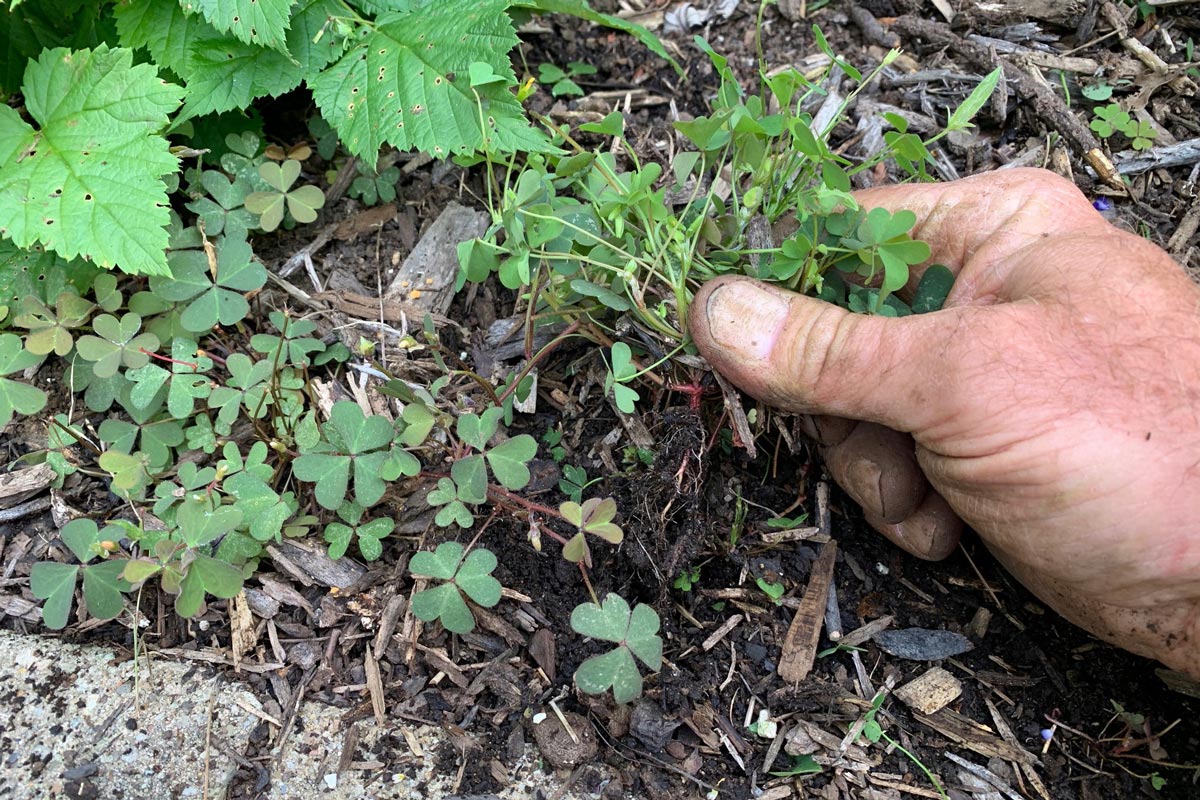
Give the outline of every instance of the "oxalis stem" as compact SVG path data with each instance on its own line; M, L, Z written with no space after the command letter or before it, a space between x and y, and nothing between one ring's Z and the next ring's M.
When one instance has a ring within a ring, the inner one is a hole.
M490 499L496 502L507 503L518 506L530 512L536 513L566 521L562 514L556 509L524 498L499 486L488 484L486 491ZM561 545L566 545L568 540L551 528L545 526L542 530ZM437 479L445 478L452 479L450 473L423 471L416 477L421 477Z

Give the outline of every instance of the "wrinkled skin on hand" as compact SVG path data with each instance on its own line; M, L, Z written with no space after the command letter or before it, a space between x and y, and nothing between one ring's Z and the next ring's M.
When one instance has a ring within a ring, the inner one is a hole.
M958 276L943 311L898 319L862 316L744 278L724 277L704 285L693 303L692 332L700 351L717 369L752 395L777 407L811 414L809 429L822 444L832 477L863 507L869 522L893 542L919 557L942 558L955 548L964 521L1019 580L1066 618L1112 643L1200 677L1200 290L1160 248L1108 224L1070 182L1040 170L1011 170L946 184L882 187L855 195L864 208L912 209L919 220L913 236L931 243L934 262L948 265ZM907 290L910 295L922 270L915 270Z

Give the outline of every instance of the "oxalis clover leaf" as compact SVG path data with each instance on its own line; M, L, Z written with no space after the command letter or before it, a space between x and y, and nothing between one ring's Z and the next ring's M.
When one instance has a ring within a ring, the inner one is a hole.
M575 672L574 680L579 689L588 694L601 694L611 687L617 703L628 703L642 694L643 681L634 656L654 671L661 669L663 642L659 634L660 620L653 608L639 603L632 611L625 599L614 593L609 593L601 605L586 603L576 606L571 615L571 626L578 634L614 643L618 646L604 654L593 656L584 661Z
M474 518L466 506L484 503L488 498L488 465L497 482L509 490L518 490L528 485L531 476L527 464L536 454L538 445L534 438L526 434L517 435L489 449L488 444L499 428L499 422L504 414L503 408L493 407L479 415L468 413L459 416L456 426L457 434L462 443L482 452L465 455L452 463L450 478L439 478L438 486L426 497L430 506L443 506L434 520L438 525L447 526L453 523L465 528L473 524ZM415 412L411 425L418 426L422 439L427 433L433 419L429 413ZM424 408L411 403L407 409Z
M212 359L199 355L196 341L179 337L172 340L172 356L169 370L152 363L135 370L128 370L127 377L134 383L129 393L129 400L135 407L145 408L154 401L163 387L167 386L167 408L172 417L182 420L189 418L194 410L195 400L207 398L211 390L209 379L202 373L212 368Z
M78 574L82 569L84 600L90 615L98 619L112 619L119 615L123 607L122 592L131 591L131 585L120 577L129 560L123 558L103 561L96 564L88 564L110 548L102 542L102 535L94 521L81 517L66 524L59 533L62 540L81 565L66 564L59 562L39 562L32 567L30 574L30 588L35 598L45 601L42 612L43 620L47 627L55 630L64 628L70 616Z
M321 426L322 438L293 462L293 472L299 479L315 483L314 493L319 503L327 509L336 510L346 501L349 484L353 481L355 502L367 509L379 501L385 490L385 481L394 480L401 475L413 476L419 472L420 464L414 456L393 443L397 436L396 428L385 417L376 415L368 416L353 401L340 401L332 406L329 422Z
M115 316L103 314L92 320L93 335L81 336L75 344L80 357L92 363L92 370L96 378L103 379L113 377L123 367L134 369L145 366L150 361L150 354L157 350L160 344L159 338L151 333L140 333L143 318L133 313L127 313L118 320Z
M366 510L354 502L348 502L338 509L338 514L345 523L329 523L324 532L324 540L329 543L328 554L330 558L339 559L345 555L351 541L357 539L359 551L366 561L376 561L382 554L382 539L389 535L395 527L395 521L389 518L375 518L365 522L361 521Z
M13 324L28 330L25 339L25 348L36 355L45 355L52 352L60 356L67 356L74 345L73 330L83 326L95 307L91 302L71 291L63 291L57 297L52 308L34 296L24 296L21 302L22 313L15 317Z
M244 294L260 289L267 280L265 267L254 259L250 245L244 241L226 236L215 240L215 258L210 248L173 250L169 256L172 278L152 278L151 289L165 300L187 304L180 317L180 323L185 330L196 333L211 331L216 325L231 326L244 319L249 312L249 305Z
M411 607L414 614L425 622L440 619L443 627L452 632L462 634L470 632L474 627L474 616L462 596L463 592L478 605L491 608L500 601L502 585L490 573L497 567L497 559L491 551L481 548L473 550L463 559L464 546L457 542L444 542L432 553L425 551L415 554L409 563L410 574L442 581L441 585L418 592L413 596Z
M566 560L577 563L581 562L588 567L592 567L590 550L584 533L597 536L613 544L619 544L623 539L623 530L612 521L617 513L617 504L613 498L590 498L581 505L573 501L566 501L559 506L559 511L568 522L576 526L579 530L563 547L562 554Z
M15 413L34 414L41 410L47 402L47 396L41 389L4 377L0 377L0 431L9 424ZM21 339L15 334L0 334L0 376L15 374L40 362L42 357L29 352L22 347Z
M309 185L291 188L301 174L301 164L297 160L289 159L280 164L271 161L260 165L258 170L261 177L271 187L272 191L253 192L245 198L245 208L252 213L260 215L259 226L264 231L273 231L283 222L285 209L296 222L306 224L317 220L317 210L324 206L325 199L324 194L317 186Z

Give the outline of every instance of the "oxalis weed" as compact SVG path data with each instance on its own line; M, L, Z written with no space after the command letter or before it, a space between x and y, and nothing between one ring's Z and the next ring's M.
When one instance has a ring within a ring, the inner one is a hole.
M573 133L542 119L558 152L531 153L520 163L494 152L484 154L490 174L492 224L484 236L459 246L460 282L480 282L494 273L503 285L527 296L533 318L574 321L584 334L609 348L604 388L621 411L631 413L640 397L634 384L649 369L672 370L692 348L687 340L687 308L696 287L721 274L746 274L826 299L857 312L897 316L940 309L954 278L941 267L927 270L911 306L894 297L908 281L910 268L929 260L929 246L910 237L917 217L910 211L862 210L851 195L854 177L890 160L910 180L928 180L932 145L948 133L966 129L1000 82L1000 70L988 75L949 117L945 129L927 140L909 132L904 118L888 113L884 149L857 163L832 151L829 138L860 91L898 56L894 50L867 76L840 60L815 26L816 40L828 61L820 75L807 76L794 69L761 72L758 93L745 93L726 60L698 36L694 43L709 57L721 81L708 115L673 125L691 149L677 153L669 164L641 160L625 136L625 120L618 111ZM845 78L854 87L839 103L828 87Z

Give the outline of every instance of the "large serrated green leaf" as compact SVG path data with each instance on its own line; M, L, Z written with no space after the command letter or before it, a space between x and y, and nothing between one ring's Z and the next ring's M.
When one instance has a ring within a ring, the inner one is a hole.
M197 37L189 52L184 71L188 84L185 117L245 108L257 97L279 95L299 86L303 76L287 55L271 49L245 43L233 37L218 33Z
M160 0L125 0L115 6L114 13L121 45L132 48L143 47L149 51L155 63L166 67L182 77L186 77L186 66L189 52L199 36L215 34L216 30L200 16L186 14L177 2L164 2Z
M219 31L231 33L243 42L282 49L289 24L289 12L294 0L185 0L182 5L184 11L188 13L198 12Z
M483 143L482 123L488 125L488 136L496 149L545 149L545 140L529 126L519 103L503 83L472 89L468 74L471 63L486 63L509 84L516 81L507 55L519 43L506 10L508 0L449 0L412 11L383 13L377 18L375 29L361 38L337 63L309 82L324 117L337 129L349 152L372 160L385 142L405 151L415 148L443 158L454 152L477 150Z
M177 162L160 133L180 101L181 89L160 79L152 65L132 65L132 50L101 45L94 50L69 51L63 47L46 51L26 69L23 91L27 112L39 126L36 130L10 106L0 106L0 234L25 249L41 243L68 259L81 254L103 267L116 266L129 273L166 274L169 211L162 176L177 169Z
M345 39L327 28L328 20L344 12L335 0L304 0L292 7L290 26L286 33L286 53L241 41L234 35L221 33L198 14L186 14L178 4L161 0L125 0L116 9L117 25L122 45L133 47L144 47L151 53L155 62L172 70L188 83L188 115L246 107L254 97L277 94L295 87L303 76L314 74L339 56L344 49Z

